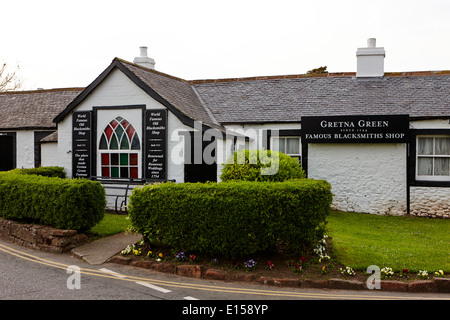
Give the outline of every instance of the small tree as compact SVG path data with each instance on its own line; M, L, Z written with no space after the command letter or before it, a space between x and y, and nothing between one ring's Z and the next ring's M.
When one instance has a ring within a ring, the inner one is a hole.
M317 68L307 71L307 74L321 74L328 73L327 68L327 66L325 66Z
M14 70L9 72L8 68L7 63L0 63L0 92L11 91L17 90L18 89L22 87L22 81L19 76L18 73L19 66Z
M234 153L223 166L221 177L220 177L222 181L231 181L235 180L246 181L285 181L291 179L302 179L306 177L306 175L298 160L280 152L276 153L270 150L241 150ZM278 161L278 168L277 173L265 175L261 174L262 168L271 166L271 164L266 161L271 160L267 157L271 157L272 161Z

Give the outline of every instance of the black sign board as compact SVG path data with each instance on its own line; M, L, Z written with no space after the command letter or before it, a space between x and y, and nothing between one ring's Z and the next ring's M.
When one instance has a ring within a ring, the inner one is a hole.
M74 112L72 118L73 122L72 141L72 170L74 178L86 178L90 177L91 167L91 159L92 119L90 111L83 111L81 112Z
M146 110L145 117L145 175L147 179L163 180L167 179L167 136L167 109L156 109L154 110Z
M368 115L366 116L330 116L302 117L301 122L302 142L307 143L406 143L408 139L409 125L409 115Z

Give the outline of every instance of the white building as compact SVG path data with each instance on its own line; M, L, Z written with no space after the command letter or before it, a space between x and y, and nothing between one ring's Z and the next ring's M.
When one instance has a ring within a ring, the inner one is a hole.
M70 177L96 177L133 178L157 181L173 180L180 182L218 180L222 164L235 148L265 149L278 149L292 156L299 158L309 178L324 179L331 182L335 208L340 210L399 215L407 214L446 217L450 216L450 71L384 73L385 50L376 46L375 39L369 39L368 46L357 50L357 73L335 73L186 81L154 70L154 60L146 57L146 48L141 49L141 56L132 63L117 58L87 87L55 114L54 122L57 126L57 142L54 134L46 139L45 148L58 149L56 158L54 152L42 153L42 163L52 163L64 167ZM23 151L17 146L16 156Z

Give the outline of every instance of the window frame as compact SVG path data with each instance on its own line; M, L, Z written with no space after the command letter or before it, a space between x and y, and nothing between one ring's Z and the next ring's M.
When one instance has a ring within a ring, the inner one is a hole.
M116 151L120 152L122 150L107 150L99 148L102 133L106 127L112 120L118 116L124 118L134 126L140 140L140 150L125 150L129 153L138 153L138 178L112 178L115 179L145 179L145 161L144 157L145 145L145 138L143 130L145 127L145 117L146 105L140 104L142 105L127 105L105 106L96 106L92 107L93 113L92 152L93 154L92 165L93 167L91 171L93 176L102 177L101 153L111 153L111 151ZM138 114L134 112L138 110ZM100 120L100 118L105 120Z
M448 129L410 129L410 136L408 146L409 149L408 154L407 164L408 168L408 182L409 186L418 187L450 187L450 181L448 180L436 178L432 179L428 178L431 176L425 176L417 178L417 153L418 137L429 136L450 136L450 128Z
M278 146L279 144L280 139L284 139L285 141L284 149L286 152L287 146L287 139L297 139L298 141L298 148L299 153L290 153L282 152L289 156L295 158L296 158L301 162L302 155L301 138L300 136L272 136L271 139L271 151L275 143L273 143L276 141L273 140L278 139ZM277 150L280 151L282 150Z
M126 118L121 116L117 116L110 120L107 125L100 134L100 140L101 142L104 138L106 142L106 148L102 148L99 141L98 148L98 152L100 156L100 176L103 178L112 178L139 179L142 174L140 168L140 160L142 153L142 147L141 138L139 138L139 134L134 127L132 122ZM114 136L117 142L117 149L111 149L111 140ZM131 147L136 136L139 143L139 149L134 149ZM128 142L128 148L121 148L121 142L126 138ZM120 137L117 136L116 130L119 126L123 129ZM106 130L109 127L113 128L109 138L107 137ZM122 155L126 155L127 160L127 164L122 164ZM131 139L127 131L131 125L133 131ZM104 164L103 159L104 155L108 155L108 163ZM132 155L135 155L136 164L131 164ZM118 172L117 171L118 176L113 176L113 168L117 168ZM117 163L113 163L113 155L117 154ZM126 176L122 176L122 171L127 167L127 172ZM137 170L136 176L132 176L132 168ZM104 174L104 169L108 169L109 175ZM125 120L127 123L126 127L122 126ZM111 125L114 121L117 123L114 127Z
M440 135L417 135L415 139L416 146L415 159L416 157L415 172L415 179L418 181L450 181L450 166L449 169L449 175L434 175L434 162L436 158L445 158L450 159L450 154L446 155L436 155L436 138L450 138L450 135L438 134ZM432 175L419 175L419 158L432 158L433 160ZM432 154L427 155L425 154L419 154L419 138L433 138L433 149Z

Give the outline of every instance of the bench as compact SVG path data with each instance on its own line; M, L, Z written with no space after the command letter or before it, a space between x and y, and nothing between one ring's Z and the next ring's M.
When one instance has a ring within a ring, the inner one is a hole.
M113 178L97 176L91 176L89 180L99 181L105 189L105 197L115 197L114 205L115 213L118 214L124 214L128 213L127 206L129 196L134 188L140 185L142 185L159 182L175 182L175 180L151 180L135 178Z

